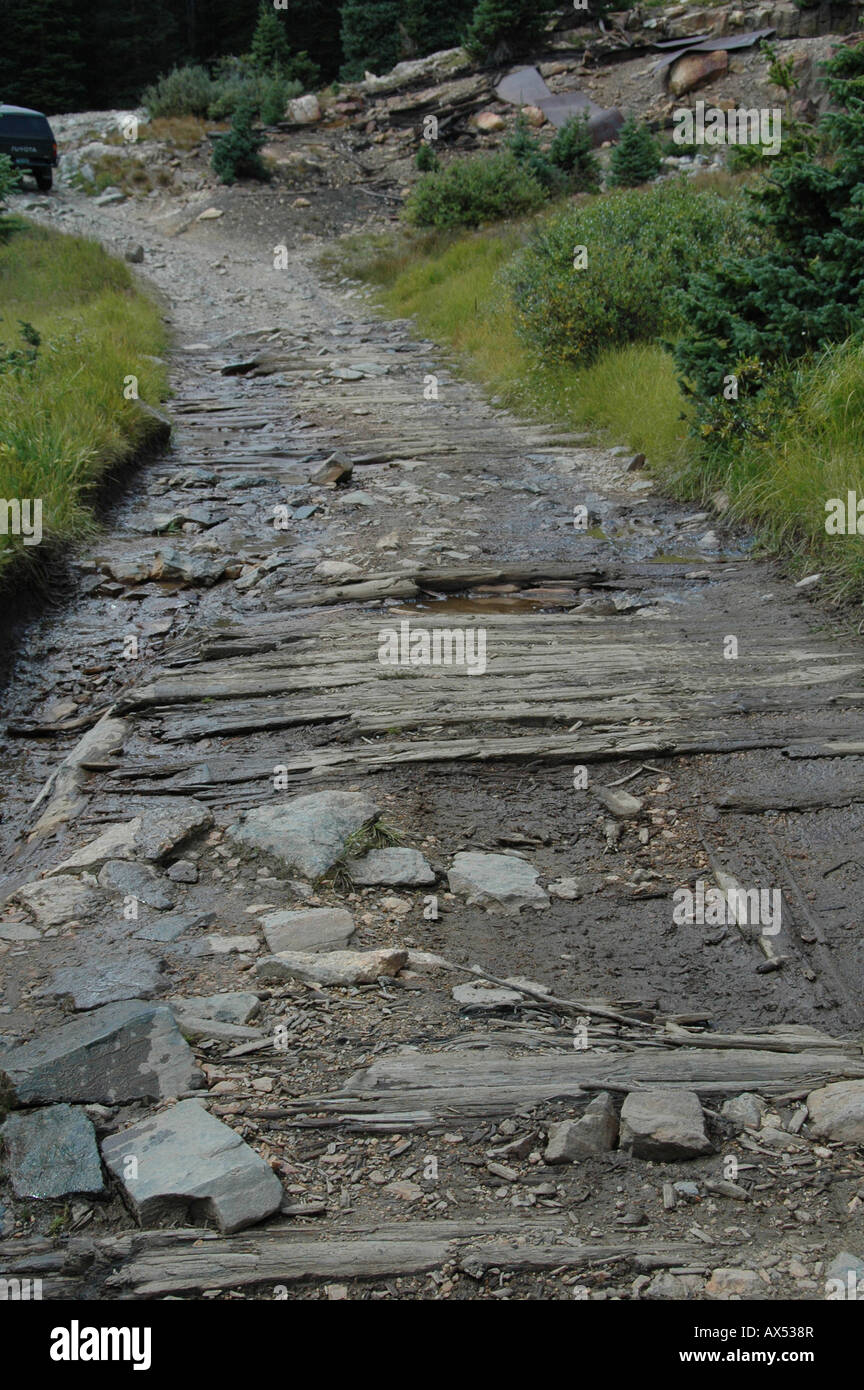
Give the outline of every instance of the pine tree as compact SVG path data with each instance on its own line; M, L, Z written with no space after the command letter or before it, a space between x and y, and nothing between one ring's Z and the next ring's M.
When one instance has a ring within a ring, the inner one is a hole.
M261 6L250 49L250 55L253 67L259 72L266 73L283 72L290 58L290 48L286 30L282 21L271 4L264 0Z
M647 125L630 115L621 127L618 143L613 149L610 159L610 173L608 181L612 186L636 186L656 176L661 167L661 157L656 143Z
M541 146L539 140L529 130L524 114L520 111L513 132L505 143L505 147L525 170L532 175L541 186L548 191L562 191L564 184L564 178L560 169L553 164Z
M826 85L835 108L819 124L830 161L821 163L796 138L773 159L770 175L751 195L751 218L755 235L763 240L753 253L728 258L722 265L693 279L684 305L688 332L676 349L676 360L687 387L705 400L718 396L729 373L737 377L739 396L759 393L769 382L772 368L840 341L861 328L864 309L864 41L850 47L841 47L825 65Z
M553 6L545 0L479 0L464 40L465 46L471 56L478 60L497 63L524 55L541 39L544 28L544 22Z
M79 13L75 0L12 0L3 0L0 10L0 96L4 102L34 108L49 113L79 109L86 104L86 75Z
M475 0L404 0L401 10L406 33L416 56L424 56L430 53L460 45L463 33L473 14Z
M379 74L389 71L402 58L405 39L404 30L401 26L401 0L347 0L342 9L342 42L345 58L342 75L347 80L360 80L368 69Z
M597 158L586 112L571 118L557 132L549 150L549 160L567 175L571 188L574 192L594 190L600 186L600 166Z

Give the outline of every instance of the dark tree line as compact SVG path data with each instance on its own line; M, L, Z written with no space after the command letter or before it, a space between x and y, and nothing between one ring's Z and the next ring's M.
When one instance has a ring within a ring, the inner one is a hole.
M212 67L224 56L248 53L262 9L277 15L290 55L307 54L317 68L321 82L362 77L367 68L382 74L400 60L457 45L467 36L474 56L514 56L536 39L550 10L556 7L543 0L0 0L0 101L53 112L136 105L144 88L173 68L195 63Z

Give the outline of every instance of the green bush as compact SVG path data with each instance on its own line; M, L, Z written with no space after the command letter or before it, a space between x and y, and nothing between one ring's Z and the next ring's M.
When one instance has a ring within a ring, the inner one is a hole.
M10 158L5 155L0 155L0 204L13 192L18 188L20 181L20 176Z
M144 91L141 101L152 118L191 116L206 117L213 98L213 86L211 77L204 67L192 65L174 69L168 74L161 77Z
M464 47L474 59L495 62L521 55L529 51L542 35L545 20L553 7L547 0L479 0L464 40Z
M860 331L864 309L864 42L842 48L825 64L826 84L835 108L819 125L829 147L830 163L817 160L793 128L793 139L772 159L771 175L750 194L751 223L762 235L762 243L725 258L716 268L694 276L681 308L689 329L676 349L676 360L686 386L701 400L706 412L705 428L714 429L716 412L723 409L724 379L731 374L738 379L738 401L766 390L772 371Z
M648 127L631 116L624 123L620 130L618 142L611 152L608 182L611 186L632 187L654 178L661 169L661 158L657 144Z
M224 184L232 184L242 177L266 181L271 177L260 157L260 150L265 142L264 137L253 130L253 112L249 104L241 104L234 113L230 132L218 140L213 152L212 167Z
M600 166L595 151L587 113L570 118L557 132L549 150L549 161L566 175L571 191L592 191L598 188L600 183Z
M248 108L253 117L258 117L268 124L274 124L283 118L287 101L301 94L303 85L279 73L261 73L255 70L249 57L230 57L221 59L211 86L211 98L208 110L210 120L228 120L241 108Z
M740 227L742 215L739 199L724 199L717 193L695 190L683 178L642 190L622 190L602 195L579 207L573 207L543 223L530 245L515 258L507 276L513 296L520 337L539 350L548 364L591 363L601 350L677 333L682 323L673 290L686 284L690 272L722 250ZM586 247L587 267L575 269L577 247Z
M471 227L532 211L541 205L545 198L544 190L534 177L520 165L510 152L489 156L484 155L455 162L442 172L428 174L419 180L405 206L405 218L414 225L440 228Z

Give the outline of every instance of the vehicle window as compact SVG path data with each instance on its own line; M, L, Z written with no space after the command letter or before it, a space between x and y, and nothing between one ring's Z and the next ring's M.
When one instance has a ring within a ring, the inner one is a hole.
M0 135L11 137L47 138L48 134L48 123L40 117L16 115L0 115Z

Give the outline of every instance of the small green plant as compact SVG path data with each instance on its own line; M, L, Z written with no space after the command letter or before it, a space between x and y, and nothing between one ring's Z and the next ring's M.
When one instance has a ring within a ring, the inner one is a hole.
M360 858L371 850L404 844L404 837L398 832L379 820L375 820L351 834L346 840L343 851L335 863L322 875L316 881L316 886L330 885L338 892L351 892L354 886L350 870L350 862Z
M600 185L600 166L595 151L587 113L570 118L557 132L549 149L548 156L552 164L562 171L567 178L571 190L575 192L594 191Z
M536 209L545 201L545 191L535 178L508 152L460 160L441 172L428 174L419 180L405 206L405 219L416 226L441 228L474 227Z
M424 173L437 172L440 167L440 162L435 152L430 144L424 142L420 144L415 156L415 167L420 171Z
M0 341L0 373L20 373L34 367L38 359L41 336L32 324L23 320L19 320L21 338L24 346L16 348L8 348Z
M633 187L653 179L661 169L661 158L657 144L647 126L630 115L621 128L618 143L613 149L610 159L610 170L608 181L611 186Z
M234 113L230 132L218 140L213 153L212 166L222 182L229 185L244 177L264 182L269 181L270 175L260 156L260 151L265 142L264 137L253 129L253 115L251 107L243 102Z

